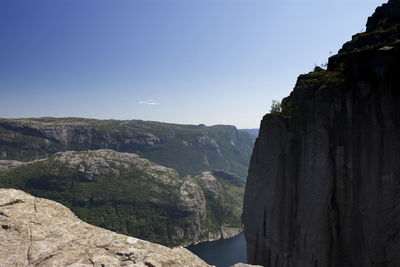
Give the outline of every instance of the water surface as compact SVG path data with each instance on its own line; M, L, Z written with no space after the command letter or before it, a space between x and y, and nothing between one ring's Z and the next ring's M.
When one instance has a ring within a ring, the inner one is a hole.
M215 265L217 267L226 267L231 266L239 262L245 263L247 262L246 251L246 246L245 239L243 231L242 233L235 237L227 239L223 239L215 241L208 242L204 242L196 245L192 245L187 248L206 262L211 265Z

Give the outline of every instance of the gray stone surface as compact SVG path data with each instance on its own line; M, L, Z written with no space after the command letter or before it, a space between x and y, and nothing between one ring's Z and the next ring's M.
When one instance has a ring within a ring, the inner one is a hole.
M208 266L205 262L184 248L180 247L172 249L135 238L122 235L90 225L80 220L67 208L53 201L34 197L21 191L10 189L0 189L0 267L17 266L137 266Z

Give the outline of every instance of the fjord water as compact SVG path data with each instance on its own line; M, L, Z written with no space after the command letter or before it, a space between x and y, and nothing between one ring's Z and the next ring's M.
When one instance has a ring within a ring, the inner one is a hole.
M206 262L211 265L215 265L217 267L226 267L231 266L239 262L245 263L247 262L246 249L246 244L244 235L244 231L242 233L235 237L227 239L223 239L209 242L205 242L195 245L188 246L187 249L194 253Z

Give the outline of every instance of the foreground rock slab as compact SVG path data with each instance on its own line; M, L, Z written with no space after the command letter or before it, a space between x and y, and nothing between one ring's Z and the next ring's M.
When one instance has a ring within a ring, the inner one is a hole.
M38 198L18 190L10 189L0 189L0 266L114 266L209 266L199 258L184 248L180 247L173 249L139 239L118 234L86 223L78 219L69 209L58 203L49 200Z

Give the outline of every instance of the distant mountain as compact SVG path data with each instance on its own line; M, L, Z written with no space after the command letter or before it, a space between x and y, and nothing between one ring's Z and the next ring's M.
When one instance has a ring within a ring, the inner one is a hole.
M56 153L47 159L21 164L14 161L9 164L4 160L0 169L0 187L21 189L36 196L54 200L68 207L79 217L86 222L121 233L170 246L185 245L195 242L231 237L242 231L241 217L244 191L244 181L237 176L223 171L207 171L195 176L182 177L175 170L161 166L131 153L122 153L111 150L96 150L94 151L76 152L72 151Z
M251 137L255 142L255 139L258 137L259 131L258 127L257 129L239 129L240 131L247 132Z
M56 152L73 150L78 151L105 149L111 149L121 152L135 153L156 163L175 169L182 175L194 175L206 170L219 169L234 173L242 177L247 175L248 166L253 146L254 140L247 132L238 130L233 126L218 125L209 127L202 125L184 125L135 120L101 120L77 118L31 118L29 119L0 119L0 160L7 160L30 161L48 157Z

